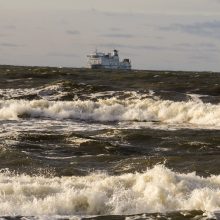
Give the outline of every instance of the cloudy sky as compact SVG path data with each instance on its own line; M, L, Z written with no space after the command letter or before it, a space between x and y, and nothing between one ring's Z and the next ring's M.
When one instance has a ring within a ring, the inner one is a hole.
M0 0L0 64L27 65L85 67L86 63L86 55L97 49L104 52L108 52L116 47L120 52L121 58L127 57L132 59L133 68L142 69L167 70L199 70L220 71L220 0L113 0L109 1L105 0Z

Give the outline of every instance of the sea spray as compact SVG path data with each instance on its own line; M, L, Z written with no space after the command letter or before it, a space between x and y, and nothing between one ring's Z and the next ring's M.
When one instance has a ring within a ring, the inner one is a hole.
M0 101L0 120L17 120L21 117L47 118L60 119L76 119L98 121L102 122L121 121L131 121L148 122L155 121L164 123L177 124L185 123L199 125L209 125L220 126L220 105L193 101L183 102L177 102L150 98L138 99L140 98L126 99L118 99L114 97L106 99L98 99L97 101L87 100L63 101L59 101L35 100L31 101L23 100L14 100Z
M0 174L0 215L24 215L28 216L33 215L97 215L116 214L125 215L141 213L166 212L184 210L200 210L213 212L220 209L220 176L212 176L205 178L198 176L194 173L183 174L175 172L161 165L157 165L143 173L130 173L117 176L112 176L100 173L93 173L88 176L80 177L75 176L69 177L59 177L47 178L42 176L12 175L9 172Z

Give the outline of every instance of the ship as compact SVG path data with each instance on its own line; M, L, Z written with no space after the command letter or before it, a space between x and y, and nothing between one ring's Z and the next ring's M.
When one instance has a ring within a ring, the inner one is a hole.
M93 69L110 69L114 70L118 69L123 70L131 70L131 63L130 59L127 59L127 58L122 61L120 61L118 50L114 49L112 53L108 53L98 52L97 50L93 53L89 55L87 55L88 59L88 68Z

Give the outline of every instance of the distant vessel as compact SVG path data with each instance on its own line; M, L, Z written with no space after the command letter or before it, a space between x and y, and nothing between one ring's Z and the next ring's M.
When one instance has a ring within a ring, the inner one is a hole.
M106 54L102 52L98 52L96 51L93 53L89 55L86 56L90 59L88 59L88 67L92 69L118 69L127 70L131 70L131 62L129 59L125 59L122 61L120 61L117 49L112 51L114 52Z

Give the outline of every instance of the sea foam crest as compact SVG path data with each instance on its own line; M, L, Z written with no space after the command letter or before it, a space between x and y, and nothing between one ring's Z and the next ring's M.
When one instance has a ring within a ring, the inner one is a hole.
M220 209L220 176L213 176L206 178L200 177L193 173L183 174L177 173L161 165L158 165L144 173L124 174L120 176L110 176L106 174L92 174L88 176L80 177L55 177L51 178L41 177L32 177L24 175L0 174L0 216L11 215L35 216L40 215L89 215L122 214L148 213L173 211L182 210L200 210L213 212Z
M142 99L135 97L122 100L115 97L105 99L99 99L96 101L89 100L63 101L58 101L36 100L31 101L23 100L10 100L0 101L0 119L12 120L16 120L20 117L45 117L57 119L63 119L67 118L76 119L100 121L155 121L167 123L185 123L201 125L213 125L220 126L220 104L215 105L213 104L194 101L183 102L176 102L167 100L163 100L151 98L146 98Z

